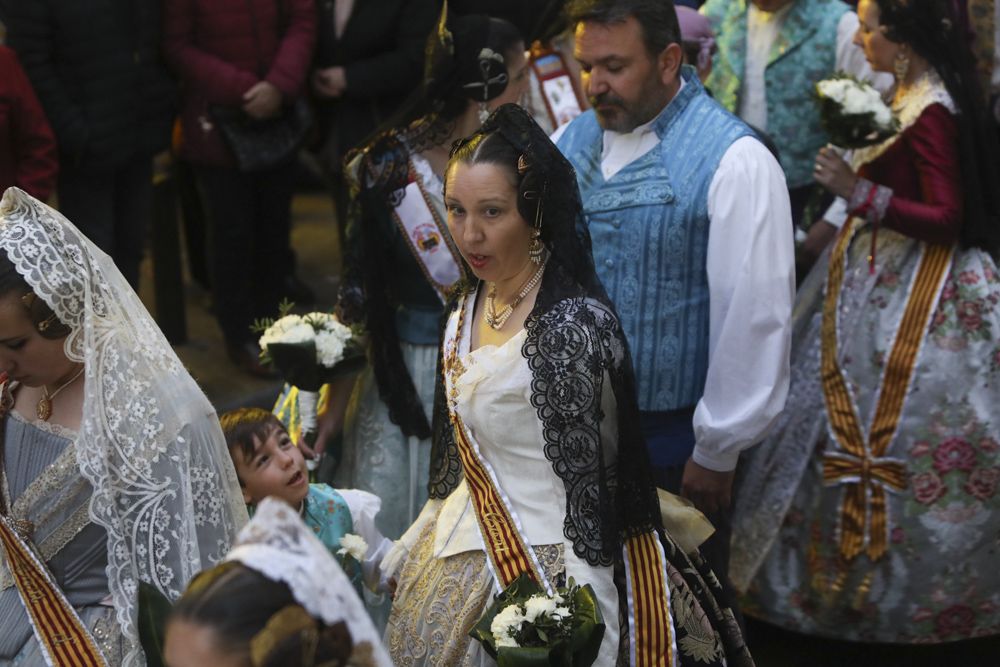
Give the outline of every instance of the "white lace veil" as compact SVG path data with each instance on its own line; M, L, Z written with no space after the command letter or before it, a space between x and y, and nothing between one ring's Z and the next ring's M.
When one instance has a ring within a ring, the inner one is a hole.
M350 632L354 650L350 664L392 667L392 663L370 618L353 585L325 546L302 521L297 512L280 500L267 498L257 506L252 520L240 533L236 545L226 558L227 561L237 561L273 580L285 583L290 589L294 598L308 613L329 625L344 622Z
M139 299L110 259L59 213L14 187L8 189L0 202L0 244L19 273L71 331L64 344L68 358L86 364L82 421L76 443L77 463L94 490L89 509L90 519L107 530L109 591L127 642L125 666L145 664L137 640L137 581L149 581L172 600L178 598L194 574L221 561L246 518L245 505L213 406L189 375Z

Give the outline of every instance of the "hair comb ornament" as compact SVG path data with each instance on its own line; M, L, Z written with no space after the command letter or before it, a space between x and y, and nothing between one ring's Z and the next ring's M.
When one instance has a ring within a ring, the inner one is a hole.
M479 53L477 58L481 80L464 84L463 89L471 91L481 89L481 94L474 94L472 98L485 102L501 93L508 82L508 76L505 61L502 55L485 46Z

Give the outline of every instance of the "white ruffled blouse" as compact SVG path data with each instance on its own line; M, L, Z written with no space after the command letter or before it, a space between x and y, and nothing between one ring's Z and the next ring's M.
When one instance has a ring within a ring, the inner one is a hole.
M469 353L471 315L466 318L460 350L465 372L454 381L457 392L456 411L473 435L482 455L492 467L519 520L528 543L535 546L563 544L565 575L580 584L591 584L601 605L606 631L597 664L614 664L619 635L618 594L613 582L612 568L592 566L573 552L573 545L562 535L566 508L566 488L545 455L541 421L531 403L531 372L521 351L526 335L524 329L501 346L486 345ZM430 501L401 541L405 544L419 535L425 525L436 518L434 557L443 558L470 551L484 551L484 546L465 479L444 501ZM616 442L614 399L607 378L604 383L602 436L605 442ZM468 298L467 305L471 310L474 299Z

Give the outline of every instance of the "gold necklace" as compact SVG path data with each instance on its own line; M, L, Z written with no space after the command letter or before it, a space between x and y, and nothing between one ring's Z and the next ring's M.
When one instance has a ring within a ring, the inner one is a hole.
M39 399L36 405L36 414L39 419L46 422L52 415L52 401L62 390L78 379L83 372L85 367L82 364L78 371L68 380L50 394L46 384L42 388L42 395Z
M511 316L514 310L531 290L537 285L541 278L545 267L545 261L536 270L534 274L526 281L513 300L498 312L495 307L496 283L490 285L486 300L484 318L488 325L495 330L500 330Z

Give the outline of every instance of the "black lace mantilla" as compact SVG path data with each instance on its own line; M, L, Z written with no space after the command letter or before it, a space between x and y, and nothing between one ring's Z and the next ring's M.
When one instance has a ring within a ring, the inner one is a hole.
M409 149L394 130L381 135L362 150L350 155L347 162L352 194L344 256L344 269L337 307L338 316L348 324L363 324L370 340L370 358L380 397L387 406L390 419L405 435L426 438L431 434L430 424L404 360L395 321L395 301L386 279L395 269L385 251L386 244L380 233L379 216L389 216L389 208L398 204L409 179Z
M603 519L612 517L609 504L616 490L613 469L602 443L601 424L605 417L601 408L605 371L621 367L624 351L620 344L621 332L617 319L599 302L585 299L561 300L553 309L527 322L528 335L521 350L532 372L531 401L543 425L544 452L566 487L567 511L564 521L564 535L573 543L576 554L593 564L612 565L615 554L605 547L615 542L613 528Z

